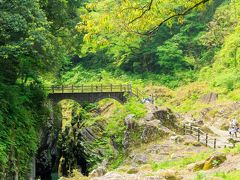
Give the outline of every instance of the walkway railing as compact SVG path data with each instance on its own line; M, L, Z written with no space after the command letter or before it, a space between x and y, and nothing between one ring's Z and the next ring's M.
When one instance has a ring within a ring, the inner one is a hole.
M103 85L99 84L101 85L86 85L72 86L53 86L45 88L49 93L85 93L105 92L132 92L132 88L131 84L123 85L122 84L118 85L108 84L110 85Z
M208 135L208 133L206 133L203 131L198 127L194 126L191 124L184 124L183 127L183 131L184 135L188 135L187 134L194 136L196 139L197 137L198 142L200 142L206 145L207 146L211 147L215 149L216 149L217 145L217 141L216 138L213 138Z

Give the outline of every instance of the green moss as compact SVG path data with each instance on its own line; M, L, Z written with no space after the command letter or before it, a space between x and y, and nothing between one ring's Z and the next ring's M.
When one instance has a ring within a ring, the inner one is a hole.
M128 170L127 173L130 174L134 174L138 173L139 170L136 168L132 168Z

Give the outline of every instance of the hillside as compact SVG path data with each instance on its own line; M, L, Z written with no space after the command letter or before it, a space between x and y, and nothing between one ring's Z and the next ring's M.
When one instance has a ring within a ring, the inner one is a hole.
M238 138L228 136L229 121L235 118L240 123L240 76L239 72L240 60L240 2L223 0L163 1L159 0L123 1L103 0L99 1L87 0L40 0L10 1L2 0L0 4L0 160L0 179L125 179L238 179L240 174ZM207 132L210 139L215 138L217 142L216 148L205 146L204 140L199 142L194 135L184 134L183 127L184 123L191 124L202 130L205 138ZM81 101L84 86L89 87L89 99L102 94L102 86L110 87L102 99L100 98L95 102ZM132 91L113 92L113 85L131 85ZM55 104L50 99L53 86L58 90L57 96L65 96ZM124 99L124 103L113 97L116 92ZM154 98L152 103L142 101L149 97ZM72 87L65 93L64 86ZM72 98L77 94L80 100ZM74 87L79 90L74 93Z

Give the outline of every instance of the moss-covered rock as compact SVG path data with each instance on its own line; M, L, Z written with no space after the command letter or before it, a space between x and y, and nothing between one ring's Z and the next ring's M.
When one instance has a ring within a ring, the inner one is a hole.
M208 170L221 164L227 159L225 154L221 153L216 153L218 154L215 154L208 158L205 162L203 168L203 170Z
M129 174L135 174L139 172L139 170L137 168L133 167L134 168L130 168L127 172Z
M203 169L204 165L204 161L200 161L202 162L198 162L194 164L193 169L194 173L196 171L199 171Z
M222 153L217 153L215 154L214 154L204 161L201 161L196 163L192 165L191 165L190 169L194 171L207 170L212 169L214 167L218 166L223 163L226 159L226 155Z
M160 178L163 178L167 180L179 180L182 178L178 175L177 171L173 170L164 170L160 172L159 175Z

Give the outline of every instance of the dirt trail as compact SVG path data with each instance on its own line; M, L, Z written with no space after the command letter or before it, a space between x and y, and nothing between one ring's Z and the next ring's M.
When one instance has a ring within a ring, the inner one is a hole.
M217 143L217 147L220 148L224 148L225 146L227 147L231 147L234 145L228 141L231 139L235 141L239 141L240 143L240 137L231 137L230 136L228 132L229 131L224 131L219 129L214 126L208 126L209 129L217 135L213 138L216 138ZM239 136L239 134L237 135Z

